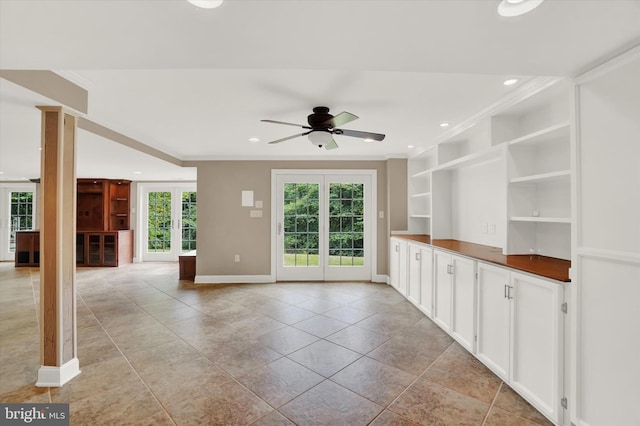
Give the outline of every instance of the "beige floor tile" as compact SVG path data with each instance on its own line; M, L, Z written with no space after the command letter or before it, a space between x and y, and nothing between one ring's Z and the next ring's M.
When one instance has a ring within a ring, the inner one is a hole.
M391 402L416 379L416 376L366 357L362 357L336 374L330 377L331 380L348 389L380 405L385 406Z
M481 424L489 408L488 404L423 379L420 379L410 387L393 403L389 406L390 410L420 425L446 425L475 426Z
M481 363L458 344L454 343L446 350L440 358L429 367L422 377L464 394L488 403L492 402L501 384L501 380L497 377Z
M361 354L324 340L321 340L286 356L289 358L325 377L329 377L336 373L362 356Z
M415 375L419 375L427 369L447 348L440 345L431 345L427 342L417 340L413 341L409 341L405 339L393 338L367 354L367 356Z
M371 421L370 426L417 426L417 424L412 422L389 410L384 410L372 423Z
M219 366L233 377L237 377L251 370L268 364L282 357L282 355L268 348L260 343L256 343L245 350L234 354L228 355L218 359L215 363Z
M514 391L506 384L503 383L494 403L494 406L515 415L526 419L541 425L549 425L551 424L545 417Z
M306 346L320 339L317 338L317 337L305 332L289 326L261 336L258 338L264 345L277 352L283 355L286 355Z
M504 410L503 410L495 406L491 408L491 409L483 425L484 426L538 426L541 424L546 424L551 425L551 422L543 423L535 422Z
M279 407L312 387L323 381L323 377L304 367L286 358L282 358L265 366L254 369L237 378L244 385L274 407Z
M70 420L72 425L133 425L161 411L161 407L153 396L141 382L120 386L105 392L95 392L86 398L70 403Z
M350 326L331 335L326 337L327 340L363 354L367 353L389 340L388 336L381 335L368 330L363 329L356 326Z
M272 411L272 412L263 417L255 422L250 425L252 426L295 426L295 424L293 423L277 411Z
M206 425L246 425L258 420L273 409L267 404L236 383L231 382L224 385L210 388L207 393L195 398L189 399L179 404L173 405L167 408L170 415L178 425L193 425L197 426Z
M353 308L349 306L343 306L327 311L322 315L332 318L351 324L354 324L374 314L363 311Z
M318 315L311 318L299 322L293 325L293 327L300 329L321 338L325 337L349 326L349 324L338 320L320 315Z
M308 319L317 315L319 315L315 313L295 306L288 306L290 307L266 314L270 317L275 319L285 324L290 325Z
M330 381L325 381L282 407L278 410L295 423L302 425L366 425L381 411L382 407L334 383Z

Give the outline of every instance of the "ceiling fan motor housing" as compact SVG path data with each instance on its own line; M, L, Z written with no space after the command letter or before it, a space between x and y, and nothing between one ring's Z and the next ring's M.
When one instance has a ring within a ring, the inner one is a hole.
M329 114L329 108L321 106L313 108L313 113L308 116L308 125L314 129L327 129L331 128L331 124L327 122L335 116Z

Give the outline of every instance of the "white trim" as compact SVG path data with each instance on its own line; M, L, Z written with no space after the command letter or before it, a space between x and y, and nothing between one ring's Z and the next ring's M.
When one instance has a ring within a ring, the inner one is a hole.
M617 251L593 248L585 247L578 247L576 251L576 257L583 257L609 260L619 262L635 264L640 264L640 254L638 253Z
M215 284L224 284L247 283L271 283L275 282L275 277L271 275L196 275L193 283L198 285Z
M371 281L375 283L383 283L389 285L390 283L390 279L388 275L386 274L372 274L372 276Z
M78 358L74 358L61 366L41 366L38 372L38 380L35 385L37 387L60 387L81 373Z
M599 64L575 77L575 82L580 85L596 79L640 57L640 45L636 45L628 50L603 63Z

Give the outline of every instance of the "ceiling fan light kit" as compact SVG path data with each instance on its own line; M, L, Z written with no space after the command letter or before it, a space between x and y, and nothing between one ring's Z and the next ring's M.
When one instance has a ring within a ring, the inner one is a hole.
M223 2L223 0L188 0L189 3L193 4L193 5L201 8L210 9L219 7Z
M358 131L338 128L338 127L360 118L359 117L346 111L333 116L328 107L319 106L312 109L314 112L307 117L308 125L303 125L292 123L273 120L260 120L263 122L293 126L308 130L308 131L269 142L269 144L275 144L279 143L302 136L308 136L309 141L314 145L329 150L338 148L337 142L333 139L333 135L342 135L364 139L366 141L381 141L385 138L385 134Z
M498 12L500 16L507 17L513 17L522 15L527 13L533 10L539 6L545 0L501 0L498 6Z

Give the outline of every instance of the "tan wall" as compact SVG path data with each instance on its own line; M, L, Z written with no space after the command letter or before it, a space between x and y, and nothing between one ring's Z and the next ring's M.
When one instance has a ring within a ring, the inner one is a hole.
M360 169L377 170L377 211L384 211L385 218L381 219L376 213L377 233L377 274L387 274L387 260L389 231L388 224L389 217L387 192L389 188L387 170L388 161L215 161L193 162L198 170L198 201L197 205L198 229L197 275L271 275L271 169ZM254 190L254 200L263 202L263 218L249 218L250 208L241 206L241 190ZM400 177L402 167L394 167L394 180L404 180L404 194L394 194L394 198L404 197L406 206L406 160L401 160L405 163L404 176ZM234 263L235 254L240 255L241 262ZM397 190L399 185L393 184L392 189Z
M408 230L408 198L407 159L391 159L387 161L389 205L388 207L389 215L389 227L390 231L404 231Z

